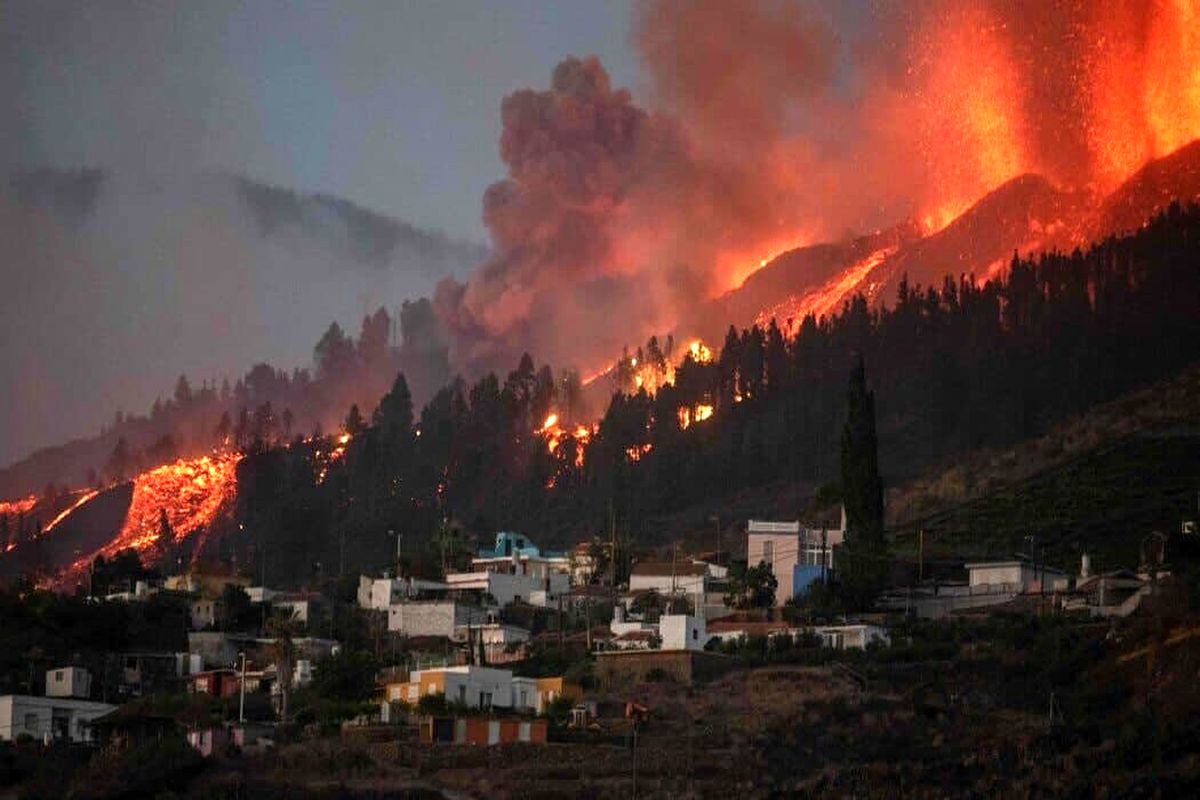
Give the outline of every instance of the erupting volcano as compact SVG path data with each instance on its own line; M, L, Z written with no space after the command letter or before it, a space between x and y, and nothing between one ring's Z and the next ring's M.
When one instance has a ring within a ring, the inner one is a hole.
M567 59L555 70L549 90L523 90L505 98L500 150L510 173L484 195L484 217L496 246L494 257L467 282L444 281L435 305L451 339L452 359L467 373L512 363L523 349L596 375L622 346L657 331L709 336L721 325L829 314L856 292L876 303L892 302L902 274L926 285L950 274L998 275L1014 251L1079 246L1110 233L1096 218L1105 198L1142 166L1200 137L1200 50L1195 2L1016 4L989 1L874 4L865 14L780 2L728 3L661 0L641 5L634 38L650 77L645 108L614 86L597 59ZM754 282L758 272L817 242L849 242L845 230L879 231L906 219L921 248L888 241L803 275L743 313L713 321L706 312L715 300Z
M489 257L470 277L443 279L431 301L409 312L447 368L468 378L508 368L524 353L586 375L587 406L600 409L613 392L654 396L681 379L684 363L710 364L729 327L778 325L784 335L837 312L858 295L875 308L917 288L941 287L946 278L980 284L1003 275L1015 254L1074 249L1138 227L1165 204L1200 198L1200 3L1190 0L1016 4L990 0L874 3L865 11L766 0L742 4L708 0L649 0L639 6L632 37L648 78L637 96L614 85L598 57L567 58L554 69L547 88L516 91L502 101L499 153L507 174L483 195L483 219L493 243ZM228 453L158 467L136 477L123 523L111 540L82 549L81 557L132 548L154 559L183 542L199 551L214 521L233 509L239 455ZM26 518L50 519L37 533L51 541L109 493L88 490L43 506L36 496L0 504L8 532L0 548L19 551ZM579 470L602 429L593 418L569 418L560 405L540 423L521 420L564 470ZM319 346L338 367L316 370L325 390L366 362L338 331ZM694 394L670 412L684 431L723 413L719 399ZM348 434L312 452L318 485L347 454ZM388 352L387 321L371 352ZM649 444L626 450L629 462L647 457Z

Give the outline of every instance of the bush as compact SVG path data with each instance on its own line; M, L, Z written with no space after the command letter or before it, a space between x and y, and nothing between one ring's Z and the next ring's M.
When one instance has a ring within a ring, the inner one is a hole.
M120 751L103 750L96 754L87 767L75 778L72 796L80 799L151 796L182 787L203 765L203 758L182 736L172 735L159 740L148 741Z
M420 713L424 715L433 715L444 714L448 712L449 708L445 695L441 693L422 695L417 704L417 708Z

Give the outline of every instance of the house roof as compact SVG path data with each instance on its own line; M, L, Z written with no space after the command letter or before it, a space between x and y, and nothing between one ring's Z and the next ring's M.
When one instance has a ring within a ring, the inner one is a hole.
M654 631L644 630L630 631L616 637L615 641L621 642L644 641L648 642L653 640L657 635Z
M707 574L708 564L677 561L673 566L671 562L640 562L633 565L631 574L643 576L703 576Z

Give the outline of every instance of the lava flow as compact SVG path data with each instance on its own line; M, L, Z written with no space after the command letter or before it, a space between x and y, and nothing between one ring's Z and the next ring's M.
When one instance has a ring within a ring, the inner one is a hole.
M66 508L53 518L43 529L41 535L44 535L49 533L72 513L87 503L99 494L99 490L86 490L73 502Z
M774 319L785 324L789 332L797 327L804 318L810 315L820 318L835 312L842 303L856 291L863 291L863 281L878 266L898 249L893 246L874 251L865 258L853 264L818 288L799 295L793 295L783 302L760 313L756 319L756 324L765 327ZM865 287L865 293L870 297L872 287Z
M146 561L161 556L165 547L180 542L197 533L204 534L220 514L231 511L236 494L236 466L243 456L239 453L224 453L190 460L182 460L143 473L135 479L132 499L121 532L96 554L108 557L124 549L135 549ZM163 542L164 534L172 538Z

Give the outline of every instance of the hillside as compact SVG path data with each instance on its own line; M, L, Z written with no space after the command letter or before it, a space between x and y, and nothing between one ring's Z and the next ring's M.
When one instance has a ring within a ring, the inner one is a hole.
M1106 196L1097 197L1056 187L1039 174L1019 175L988 193L942 229L923 236L915 224L902 225L876 234L802 248L782 254L751 275L742 286L717 299L682 327L710 336L722 334L721 324L742 325L775 317L780 323L812 313L820 316L837 310L853 293L862 292L875 306L894 303L901 279L906 276L910 285L940 287L945 277L973 276L980 280L999 276L1014 255L1057 250L1066 251L1137 229L1172 201L1187 202L1200 196L1200 140L1150 162ZM880 256L869 263L863 260L873 252Z

